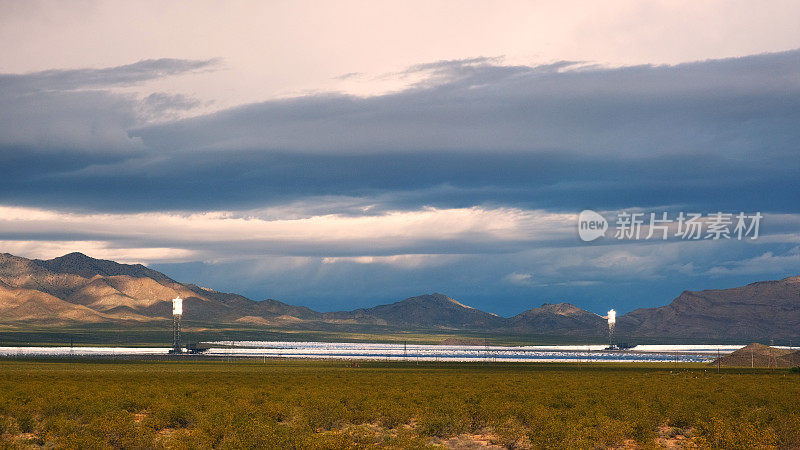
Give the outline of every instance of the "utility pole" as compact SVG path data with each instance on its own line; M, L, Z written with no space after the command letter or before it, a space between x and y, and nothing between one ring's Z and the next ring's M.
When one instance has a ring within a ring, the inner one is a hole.
M777 368L777 360L774 352L774 348L772 346L770 349L771 363L773 367L773 368Z

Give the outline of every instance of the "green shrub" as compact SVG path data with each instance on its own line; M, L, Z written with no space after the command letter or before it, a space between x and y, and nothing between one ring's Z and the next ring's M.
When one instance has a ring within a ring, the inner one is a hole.
M342 363L325 361L223 362L60 363L0 361L0 439L8 440L27 432L41 445L60 448L210 448L291 448L420 447L462 434L493 433L500 442L508 447L565 448L614 447L631 438L644 447L652 447L658 428L667 425L697 436L699 445L724 448L800 447L800 385L784 371L753 371L723 370L720 374L704 372L701 368L677 372L654 365L602 365L577 367L563 364L544 364L362 363L358 371Z

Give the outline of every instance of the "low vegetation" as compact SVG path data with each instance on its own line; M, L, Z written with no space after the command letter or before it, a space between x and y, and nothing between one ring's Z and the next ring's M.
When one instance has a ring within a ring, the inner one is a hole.
M623 365L396 363L325 361L241 361L0 361L0 447L117 448L226 448L259 447L286 448L417 447L482 443L509 447L556 448L595 448L678 445L726 448L795 448L800 446L800 375L784 370L714 369L698 366Z

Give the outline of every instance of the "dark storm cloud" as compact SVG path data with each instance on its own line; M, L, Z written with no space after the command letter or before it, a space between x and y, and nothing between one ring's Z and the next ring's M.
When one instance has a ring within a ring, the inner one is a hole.
M482 60L437 63L418 67L413 70L431 73L431 78L414 88L389 95L365 98L331 95L314 96L250 105L187 121L134 131L152 148L175 149L245 149L372 153L391 151L423 152L433 150L469 151L477 150L492 154L501 151L529 152L554 149L598 155L618 154L643 156L664 153L742 155L761 150L780 151L779 145L800 136L793 125L799 118L800 52L794 52L662 67L644 66L615 69L581 68L566 70L575 63L567 62L540 67L496 66Z
M11 92L68 90L105 87L117 85L129 85L157 78L193 71L209 69L218 64L218 60L192 60L163 58L144 60L127 65L98 69L49 70L25 74L0 74L0 92Z
M700 155L693 156L665 155L649 158L604 157L562 152L497 154L436 152L422 154L394 153L358 155L331 155L240 151L230 156L211 151L175 152L159 157L147 154L135 160L109 154L101 161L92 156L77 157L69 152L38 155L23 150L2 155L2 165L12 170L0 182L0 202L61 204L65 197L75 206L99 210L230 209L250 208L294 202L308 197L347 196L377 203L369 212L378 213L387 209L413 209L425 204L443 207L465 207L477 204L499 204L575 212L583 208L613 209L637 206L683 206L703 210L796 211L800 169L797 159L758 162ZM317 213L342 212L342 203L330 203L331 210L318 209Z
M102 69L53 70L24 74L0 74L0 157L7 161L10 152L12 159L29 156L31 164L41 161L40 155L68 149L76 154L88 152L95 154L98 162L103 162L109 154L134 152L143 150L140 140L129 135L130 129L141 124L143 118L151 118L163 113L192 107L192 100L185 97L154 93L140 102L132 96L109 92L106 88L127 86L150 80L188 72L212 69L216 60L199 61L174 59L142 60L133 64Z
M703 210L798 211L800 119L800 51L668 66L642 66L607 69L566 61L538 67L501 66L489 58L438 62L411 67L405 75L424 74L428 77L411 88L392 94L362 98L335 94L310 96L248 105L197 118L138 128L129 111L136 108L132 101L101 91L59 93L86 97L65 99L53 107L52 122L70 123L73 108L105 111L76 142L93 141L96 152L80 155L72 146L56 147L59 129L49 129L54 138L43 143L30 139L4 145L0 151L2 168L13 168L0 183L0 201L6 203L122 211L165 209L199 210L248 208L328 196L351 197L376 202L375 212L395 208L497 204L572 211L584 208L603 209L673 205ZM53 84L62 86L101 85L98 79L131 81L146 72L160 74L207 67L208 61L151 67L155 62L85 74L85 82L75 72ZM107 127L102 117L115 119ZM120 154L117 146L133 149Z

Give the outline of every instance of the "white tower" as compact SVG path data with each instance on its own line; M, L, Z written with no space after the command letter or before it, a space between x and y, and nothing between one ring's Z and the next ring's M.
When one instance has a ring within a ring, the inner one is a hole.
M614 332L616 320L616 310L612 309L608 311L607 316L609 331L609 347L613 347L614 344L613 339Z
M176 298L172 300L173 310L173 349L170 351L173 353L181 353L182 351L180 339L181 328L182 308L182 301L183 301L180 297L176 297Z

